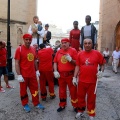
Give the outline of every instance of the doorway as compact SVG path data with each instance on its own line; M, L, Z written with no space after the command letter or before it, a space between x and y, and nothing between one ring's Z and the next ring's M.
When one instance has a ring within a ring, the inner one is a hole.
M120 51L120 21L119 21L116 27L115 34L115 41L116 39L115 43L116 41L115 48L117 46L119 49ZM119 67L120 65L120 60L119 62Z
M115 33L116 31L115 36L116 42L115 46L118 46L120 49L120 21L119 21L116 27L116 29Z

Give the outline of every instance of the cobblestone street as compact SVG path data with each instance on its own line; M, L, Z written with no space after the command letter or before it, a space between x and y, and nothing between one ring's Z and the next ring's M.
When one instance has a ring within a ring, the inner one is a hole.
M29 113L25 113L21 104L20 98L19 95L19 84L16 80L8 81L16 88L10 90L6 88L5 88L5 84L2 79L2 85L5 89L7 91L4 93L0 93L0 120L75 120L75 117L76 113L74 112L70 102L69 95L69 91L68 93L67 106L65 110L63 112L59 113L56 111L58 107L59 101L58 90L58 86L55 86L56 99L52 100L49 97L49 95L46 102L42 101L41 102L45 107L46 108L44 111L36 109L32 104L30 95L29 94L30 101L29 99L29 104L31 108L31 112ZM96 115L95 120L120 120L120 68L119 68L118 74L113 73L112 71L112 67L110 66L109 66L105 69L103 77L99 82L98 85L97 94ZM87 117L87 115L85 112L86 118L86 119L83 120L89 120ZM14 70L14 63L13 65L13 72Z

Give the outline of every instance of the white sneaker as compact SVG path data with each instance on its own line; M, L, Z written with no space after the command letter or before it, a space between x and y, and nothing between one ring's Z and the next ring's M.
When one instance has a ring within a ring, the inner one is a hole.
M4 94L5 90L1 87L0 88L0 92L3 92Z
M91 120L95 120L93 116L89 116L89 119Z
M78 112L75 117L76 119L81 118L85 117L84 116L84 114L80 112Z

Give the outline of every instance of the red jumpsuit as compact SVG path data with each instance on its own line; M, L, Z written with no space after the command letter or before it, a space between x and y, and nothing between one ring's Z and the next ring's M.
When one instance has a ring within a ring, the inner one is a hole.
M7 64L6 65L7 61L7 52L6 48L0 48L0 80L1 80L1 76L4 75L8 75ZM0 84L0 89L1 91L2 87ZM0 82L1 82L2 81L0 81Z
M15 55L15 59L20 61L20 72L22 76L23 77L25 82L20 82L20 93L22 105L25 106L27 103L28 105L28 100L27 87L28 87L32 96L32 101L34 105L35 106L39 104L38 86L38 83L36 78L35 67L34 61L36 56L35 57L35 52L33 48L34 47L27 48L23 45L19 47L16 50Z
M70 94L72 106L76 108L77 106L77 87L76 87L72 84L72 80L74 72L75 66L71 63L65 59L65 55L68 54L72 57L73 60L76 60L77 55L77 51L73 48L69 47L66 51L62 49L61 49L58 51L57 52L54 59L54 63L57 63L58 67L58 71L60 74L60 78L58 79L59 85L59 95L60 101L59 106L61 107L65 107L66 103L67 93L66 94L67 84L70 92Z
M54 82L53 69L52 62L53 56L52 58L53 50L52 48L42 48L44 49L40 49L38 52L39 65L40 77L40 86L41 94L41 98L46 98L47 94L46 85L46 80L48 83L49 89L49 93L51 97L54 96L55 96L54 91Z
M72 47L76 49L78 52L80 45L80 41L79 43L80 39L80 30L78 29L74 29L70 31L70 38L69 36L71 47Z
M0 48L0 67L6 67L7 59L7 52L6 48L2 48L1 50Z
M87 111L90 117L91 116L95 116L95 108L96 94L94 94L96 84L97 76L96 76L98 69L97 71L98 65L98 64L101 65L105 63L103 62L105 62L103 57L101 53L95 50L91 50L90 52L83 51L78 54L78 57L76 63L78 67L79 65L80 71L79 75L78 90L78 112L82 112L85 111L86 107L87 104ZM86 100L86 96L87 94L87 98Z

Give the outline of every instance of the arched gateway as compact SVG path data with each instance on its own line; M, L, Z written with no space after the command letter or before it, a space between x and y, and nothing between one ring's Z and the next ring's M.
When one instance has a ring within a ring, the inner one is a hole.
M116 46L119 46L120 48L120 17L119 13L120 9L120 0L100 0L100 14L99 19L100 17L99 22L99 30L98 43L98 47L101 52L103 52L106 47L109 48L110 54L111 55L113 51L114 51Z
M115 38L116 42L115 40L115 46L118 46L120 49L120 21L119 21L116 27L115 34Z

